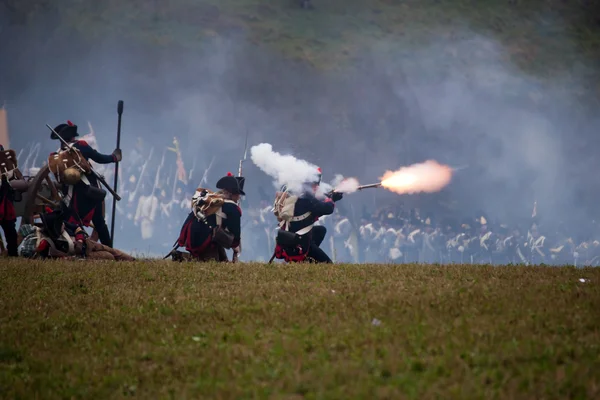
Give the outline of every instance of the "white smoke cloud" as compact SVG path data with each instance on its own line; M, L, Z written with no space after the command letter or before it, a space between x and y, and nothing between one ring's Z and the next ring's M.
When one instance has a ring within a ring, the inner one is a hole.
M265 173L274 179L274 185L278 188L285 184L290 191L301 191L304 183L318 180L318 167L304 160L298 159L290 154L284 155L274 151L271 144L266 143L262 143L252 147L250 151L252 160L255 165Z
M343 178L340 174L341 179L336 183L334 184L335 190L336 191L342 193L352 193L357 191L360 184L358 180L355 178Z

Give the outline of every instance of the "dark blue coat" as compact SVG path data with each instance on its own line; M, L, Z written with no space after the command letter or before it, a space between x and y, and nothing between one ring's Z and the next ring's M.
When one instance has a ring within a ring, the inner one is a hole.
M297 199L294 210L294 217L301 216L309 212L311 216L300 221L294 221L290 222L288 231L296 233L316 222L320 217L332 214L335 209L335 203L329 198L325 198L325 200L319 200L309 191L305 192ZM304 249L308 249L310 245L311 235L302 235L301 243L300 246Z

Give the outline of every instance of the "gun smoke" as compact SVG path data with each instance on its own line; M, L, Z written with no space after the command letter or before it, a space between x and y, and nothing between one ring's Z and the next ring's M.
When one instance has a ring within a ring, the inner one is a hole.
M275 187L279 188L284 185L291 191L301 191L306 182L318 181L318 167L304 160L299 159L289 154L284 155L274 151L271 144L266 143L262 143L251 148L251 159L255 165L268 175L273 178Z

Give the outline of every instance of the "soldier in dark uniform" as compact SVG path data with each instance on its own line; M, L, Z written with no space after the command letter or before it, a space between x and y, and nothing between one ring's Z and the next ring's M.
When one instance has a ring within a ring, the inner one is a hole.
M93 223L95 229L98 234L98 238L101 243L109 247L113 247L109 231L103 215L103 202L104 198L99 198L91 192L90 187L99 188L99 184L95 175L91 174L85 176L89 182L89 186L85 182L79 181L75 186L63 185L61 190L68 204L68 222L77 224L81 223L85 226L90 226L90 222ZM94 149L85 141L75 139L79 136L76 125L69 121L67 123L56 126L53 130L63 139L81 152L82 156L87 160L91 160L99 164L107 164L119 162L122 158L121 150L117 149L110 155L101 154ZM54 132L51 135L51 139L58 140ZM63 144L61 148L66 148Z
M335 208L335 203L343 198L342 193L335 192L328 194L325 200L320 200L315 197L316 192L320 184L321 178L321 170L319 169L316 181L310 182L304 184L303 192L299 195L294 207L294 219L288 223L282 222L280 229L297 235L293 245L286 243L279 242L276 246L274 257L279 259L283 259L288 262L301 262L306 260L313 261L320 263L333 263L329 257L320 247L326 235L327 229L323 226L313 226L319 217L332 214Z
M204 219L198 217L194 210L189 214L184 223L176 247L185 247L193 259L200 261L228 261L225 246L234 249L239 246L241 238L241 210L238 205L239 197L246 194L240 187L240 180L228 174L217 182L216 188L220 189L219 194L226 199L220 210L213 214L209 215ZM233 240L225 245L218 240L217 230L224 230ZM173 259L180 260L182 255L172 251Z
M13 201L14 201L15 191L11 186L7 174L3 173L0 182L0 225L4 233L7 243L6 248L9 257L18 257L18 249L16 225L16 214ZM0 151L4 152L4 147L0 144Z

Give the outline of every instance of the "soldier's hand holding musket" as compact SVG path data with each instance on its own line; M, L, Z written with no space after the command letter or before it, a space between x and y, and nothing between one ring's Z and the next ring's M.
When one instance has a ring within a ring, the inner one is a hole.
M343 197L343 193L339 192L336 192L333 190L329 192L325 195L328 197L334 202L336 202L342 199Z

